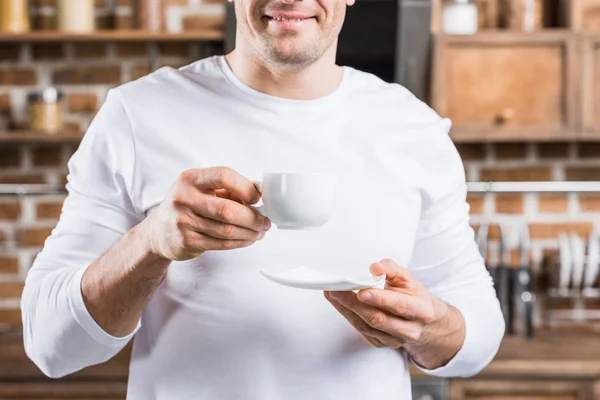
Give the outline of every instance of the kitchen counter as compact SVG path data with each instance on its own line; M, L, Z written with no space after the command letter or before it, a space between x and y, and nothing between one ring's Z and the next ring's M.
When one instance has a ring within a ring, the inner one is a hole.
M517 376L521 378L559 378L596 379L600 378L600 332L594 332L590 330L563 330L549 331L545 330L536 332L536 336L530 340L517 336L505 338L497 355L493 362L480 373L477 377L486 378L508 378ZM424 374L416 369L412 369L414 377L424 378Z
M479 376L491 378L517 376L521 378L550 378L554 377L588 379L600 379L600 332L570 330L553 332L547 331L536 332L536 337L531 340L519 337L506 337L496 358ZM21 380L27 379L34 380L45 379L41 373L25 355L19 329L4 333L0 332L0 381ZM67 379L78 380L88 380L93 379L115 381L124 381L127 377L131 346L107 363L91 367L72 375ZM425 378L422 373L413 368L414 377Z

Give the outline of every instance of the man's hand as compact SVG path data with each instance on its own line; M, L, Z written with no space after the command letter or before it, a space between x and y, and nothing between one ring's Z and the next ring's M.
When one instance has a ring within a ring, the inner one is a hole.
M260 198L261 194L251 181L229 168L223 167L210 168L184 171L175 183L166 198L150 215L144 222L147 239L152 253L162 258L174 261L181 261L194 258L209 250L228 250L246 247L262 239L271 226L270 221L244 204L255 204Z
M352 292L326 292L325 296L330 302L369 343L377 347L404 348L416 363L427 369L433 369L446 365L458 352L462 346L465 336L464 318L458 310L430 294L426 287L409 272L389 259L371 265L370 270L374 276L386 275L385 289L372 288L363 290L356 294Z

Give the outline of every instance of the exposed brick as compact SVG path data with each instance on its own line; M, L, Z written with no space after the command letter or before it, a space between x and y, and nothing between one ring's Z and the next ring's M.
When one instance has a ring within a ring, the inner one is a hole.
M578 149L578 157L583 158L600 158L600 143L589 142L587 143L580 143Z
M568 210L568 197L563 194L542 194L539 198L538 206L539 212L556 213L566 213Z
M37 147L32 150L32 154L33 164L36 166L61 166L63 163L62 156L61 147L57 146L44 146L42 147Z
M570 167L566 169L566 180L571 181L600 181L600 167Z
M69 110L72 113L95 113L98 109L98 99L96 93L73 93L68 95L67 101Z
M0 85L9 85L20 86L35 85L37 82L37 78L36 73L33 69L18 68L14 68L14 67L9 70L0 70Z
M19 271L19 264L20 264L18 256L8 255L0 255L0 274L17 274ZM2 241L0 237L0 242Z
M14 61L19 59L20 53L20 45L11 43L0 43L0 60L5 61Z
M18 299L21 297L24 287L24 283L20 282L0 282L0 299Z
M498 143L494 145L495 154L496 158L501 160L508 159L522 159L526 157L527 151L527 145L524 143Z
M20 153L18 147L14 146L7 146L3 145L0 149L0 167L18 167L20 164Z
M522 195L506 194L496 194L496 203L495 201L496 212L502 214L522 214L524 211L524 199Z
M11 184L41 184L46 182L44 175L40 174L36 174L0 173L0 183Z
M580 207L581 211L588 212L596 212L600 211L600 195L596 194L580 194Z
M131 79L134 80L138 79L142 77L151 73L151 69L147 66L133 66L130 71Z
M0 202L0 221L5 220L11 220L13 221L18 219L20 215L21 208L19 203L15 201L9 201L7 202Z
M37 43L32 45L32 55L35 60L53 60L60 59L64 57L64 48L62 44L58 43Z
M455 145L460 155L463 160L481 160L485 159L486 155L486 147L482 144L462 144L460 143Z
M10 115L11 111L11 103L10 94L6 93L2 94L0 94L0 114Z
M483 168L480 172L480 180L483 181L552 181L552 171L550 167L523 167L521 168L509 168L505 169L497 168Z
M101 42L90 42L88 43L85 42L81 43L77 43L73 44L74 57L78 58L93 59L98 59L105 58L107 54L107 48L105 43Z
M554 159L565 158L568 156L569 148L569 143L539 143L538 146L538 153L540 158L545 159Z
M116 48L117 56L122 57L142 57L147 56L148 52L148 48L146 43L142 42L124 42L116 44Z
M469 194L467 198L467 202L469 203L470 207L470 214L482 214L484 210L484 197L483 195L475 194Z
M14 309L0 309L0 324L9 325L17 325L22 323L21 312L19 308Z
M161 55L166 56L186 57L190 57L190 47L189 43L183 42L162 42L164 43L159 43L158 47Z
M51 235L52 229L50 228L26 228L19 233L19 242L20 246L25 247L42 247L46 239Z
M37 219L58 219L60 216L62 208L62 202L42 202L37 204L36 209L36 215Z
M54 84L120 84L121 72L119 66L97 66L95 67L66 67L60 68L54 72L53 77Z
M593 222L587 221L583 221L581 222L551 223L533 223L529 224L530 230L530 235L532 239L552 239L557 238L560 233L575 233L583 237L589 236L592 231L594 226Z

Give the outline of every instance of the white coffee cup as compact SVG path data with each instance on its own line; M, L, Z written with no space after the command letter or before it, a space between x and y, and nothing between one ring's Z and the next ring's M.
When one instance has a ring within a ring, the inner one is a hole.
M263 206L251 208L270 219L280 230L311 230L319 228L329 221L333 213L336 199L336 189L335 180L332 175L313 173L265 173L262 181L253 181L262 194Z

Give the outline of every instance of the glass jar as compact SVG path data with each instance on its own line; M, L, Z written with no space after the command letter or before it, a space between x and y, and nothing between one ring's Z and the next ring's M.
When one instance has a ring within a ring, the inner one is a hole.
M80 33L89 33L95 31L95 4L94 0L58 0L58 29L63 32Z
M526 31L533 31L543 29L543 0L505 0L505 25L508 29L512 29Z
M55 88L51 87L37 93L28 94L28 104L30 127L36 132L48 134L56 134L60 132L63 127L63 111L61 102L63 95Z
M477 32L478 26L478 10L474 0L444 0L443 4L442 21L442 29L444 33L451 34L473 34Z
M28 8L28 4L27 0L0 0L0 32L21 33L28 32L30 29L30 25Z

